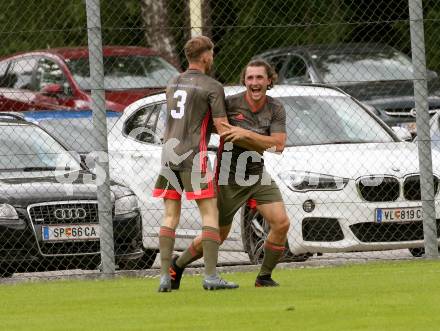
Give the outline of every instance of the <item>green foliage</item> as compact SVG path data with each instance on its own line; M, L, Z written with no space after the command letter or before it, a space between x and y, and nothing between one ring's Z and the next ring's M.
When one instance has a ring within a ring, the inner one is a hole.
M292 45L324 43L332 43L342 40L350 26L342 24L346 10L338 0L330 1L310 0L306 2L299 0L277 0L261 2L257 1L251 3L243 1L233 1L236 6L231 6L231 10L224 14L238 13L236 25L228 28L225 34L218 42L219 51L216 61L219 79L224 82L238 82L240 69L249 61L252 56L269 49ZM217 21L221 22L222 18L215 17ZM213 15L217 15L214 10Z
M427 46L426 51L427 67L438 72L440 75L440 50L438 46L439 45L440 29L440 6L437 5L437 7L433 8L428 12L424 26L425 30L425 42Z
M51 47L56 47L74 45L86 45L87 43L85 8L82 1L72 0L54 1L50 0L30 1L10 0L10 1L0 1L0 33L2 36L1 42L0 55L4 55L16 52Z
M0 1L0 33L1 39L0 56L20 51L26 51L51 47L80 46L87 45L87 25L85 1L81 0L36 0L30 1L10 0L8 1ZM136 0L121 1L117 0L106 0L101 2L101 13L103 44L126 45L141 45L145 44L140 11L140 3Z
M225 0L210 1L212 29L212 37L216 45L215 69L217 78L224 83L238 82L240 70L254 55L269 49L292 45L362 41L371 41L389 44L409 54L411 50L407 0L378 0L374 2L367 0L273 0L269 1ZM0 56L16 52L53 47L87 45L87 26L85 0L9 0L0 2ZM141 0L101 0L101 9L103 44L146 46L145 35L141 12ZM437 0L424 0L426 50L428 67L440 73L440 50L437 46L440 33L440 7ZM184 69L186 65L183 52L183 47L190 34L187 1L177 0L162 0L168 6L169 16L169 30L176 43L176 51Z

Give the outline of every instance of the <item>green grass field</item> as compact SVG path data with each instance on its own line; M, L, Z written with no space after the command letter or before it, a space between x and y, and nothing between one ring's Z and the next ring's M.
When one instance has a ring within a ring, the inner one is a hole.
M0 330L212 330L424 330L440 330L440 261L398 262L376 263L336 267L276 270L273 277L283 285L278 288L253 288L255 272L224 274L225 278L240 283L240 289L225 291L204 291L201 286L201 276L184 276L181 290L170 293L157 293L158 278L119 278L114 280L80 281L54 281L0 286Z

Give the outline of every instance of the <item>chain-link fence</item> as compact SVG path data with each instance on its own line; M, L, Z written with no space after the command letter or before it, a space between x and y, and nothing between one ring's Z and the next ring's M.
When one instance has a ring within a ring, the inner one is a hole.
M440 52L436 46L440 28L440 5L435 1L397 1L292 0L288 1L130 0L126 1L104 0L23 1L11 0L0 3L0 251L0 274L9 277L12 273L75 269L100 269L108 275L116 269L147 269L158 264L159 232L164 214L163 200L151 197L161 166L161 154L167 116L166 98L163 92L169 81L188 66L182 49L191 36L202 34L213 39L215 58L212 75L225 86L226 97L246 90L240 83L240 72L251 59L262 58L272 64L278 75L278 83L267 94L282 103L286 111L286 142L283 153L264 153L265 168L279 187L291 225L288 234L285 262L338 256L349 259L357 255L402 258L424 256L437 257L439 219L438 196L440 173L439 115L440 105ZM260 263L270 226L248 194L248 202L236 213L229 237L221 247L222 262ZM201 231L201 219L196 203L183 199L179 226L176 230L175 250L184 251ZM271 117L248 129L270 134ZM214 135L207 147L213 165L218 147L218 136ZM230 118L231 123L241 125L238 118Z

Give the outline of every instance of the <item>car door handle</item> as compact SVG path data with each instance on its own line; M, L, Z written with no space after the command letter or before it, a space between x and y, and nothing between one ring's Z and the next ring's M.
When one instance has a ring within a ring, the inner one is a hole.
M139 159L143 158L144 157L142 153L138 152L131 154L131 158L136 160Z

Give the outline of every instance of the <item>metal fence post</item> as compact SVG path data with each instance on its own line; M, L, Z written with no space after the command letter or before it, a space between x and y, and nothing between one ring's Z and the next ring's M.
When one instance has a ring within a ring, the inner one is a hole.
M97 142L101 152L96 161L97 177L97 191L100 231L100 243L101 251L102 271L105 275L112 276L115 272L114 243L113 238L112 206L110 190L108 152L107 131L106 112L104 86L104 80L103 57L101 28L100 5L99 0L86 0L87 24L91 85L93 120L94 129L96 133Z
M191 33L191 37L202 35L202 25L203 27L202 18L202 5L201 0L190 0L190 11Z
M414 71L414 90L416 114L416 120L418 140L418 147L422 206L424 215L423 220L423 224L425 247L425 257L432 258L438 257L438 251L436 221L435 212L434 191L431 148L430 128L429 124L430 118L428 108L428 102L427 75L426 66L422 0L409 0L410 26L411 37L412 59Z

